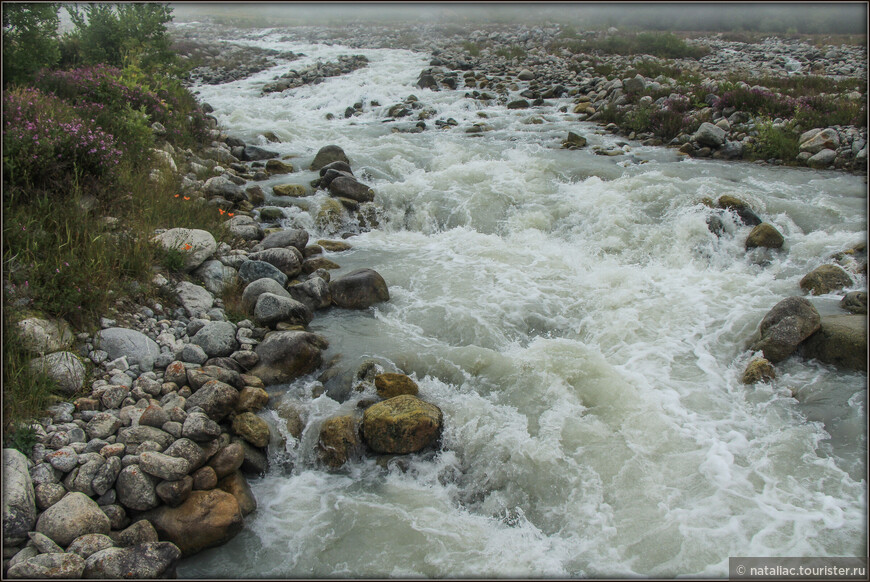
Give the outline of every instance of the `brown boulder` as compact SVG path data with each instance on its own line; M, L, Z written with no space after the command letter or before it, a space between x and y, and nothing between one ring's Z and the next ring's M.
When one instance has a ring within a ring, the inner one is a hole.
M242 515L246 516L257 509L257 503L252 491L246 479L240 471L235 471L221 480L217 486L219 489L231 494L235 497L239 505Z
M181 551L183 557L188 557L206 549L224 544L241 531L244 523L239 504L233 495L219 489L215 489L208 491L193 491L184 503L175 508L164 506L142 515L153 524L161 539L174 543Z
M254 368L250 370L250 374L259 377L265 385L271 385L289 382L299 377L312 372L318 368L322 362L321 350L329 346L325 339L315 334L302 331L275 331L267 334L262 342L256 346L255 351L259 358L259 362Z
M378 395L382 398L387 399L404 394L417 395L419 390L417 385L411 378L404 374L396 373L386 373L375 376L374 381Z
M381 453L404 454L418 451L436 442L440 432L443 418L442 411L436 406L411 395L400 395L376 404L365 410L362 429L364 441L375 451Z
M867 371L867 335L866 318L861 315L833 315L821 317L819 330L808 338L800 347L803 355L808 358L815 358L823 362L842 368L850 370Z
M766 359L773 363L784 360L794 352L799 344L819 329L820 317L815 307L806 299L802 297L789 297L776 304L764 317L759 328L760 338L750 347L754 351L762 351Z
M853 282L852 278L840 267L830 264L826 264L817 268L802 278L799 284L802 290L813 295L822 295L846 287L851 286Z
M323 463L332 468L339 468L351 458L354 453L358 451L360 443L354 421L353 416L348 415L329 418L324 421L321 426L318 444L318 456Z
M782 247L784 243L784 238L780 232L774 227L768 223L761 223L754 227L748 236L745 242L746 249L761 247L778 249Z
M334 304L339 307L357 309L363 309L380 302L389 301L388 287L381 275L372 269L358 269L330 282L329 286Z

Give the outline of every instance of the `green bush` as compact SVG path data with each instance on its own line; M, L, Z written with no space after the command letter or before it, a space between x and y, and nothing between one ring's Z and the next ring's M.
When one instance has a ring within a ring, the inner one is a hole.
M749 157L756 159L780 159L788 163L794 163L799 151L799 134L787 125L775 126L770 119L766 119L756 124L757 137L749 150Z
M44 67L53 66L60 59L60 51L57 38L57 30L59 22L58 5L53 3L40 4L36 3L4 3L2 8L3 30L3 74L5 86L29 81L34 73Z

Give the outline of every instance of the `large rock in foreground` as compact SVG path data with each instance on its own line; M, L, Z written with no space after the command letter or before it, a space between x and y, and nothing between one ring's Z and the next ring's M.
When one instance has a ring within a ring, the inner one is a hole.
M84 367L76 355L70 352L56 352L42 357L33 359L30 363L31 370L38 373L43 373L56 382L58 386L65 394L70 395L74 394L80 390L84 382L86 372Z
M315 334L301 331L279 331L267 334L262 342L256 347L255 352L259 357L259 362L249 373L260 378L265 385L270 385L286 383L316 370L322 363L321 351L329 346L325 339Z
M349 415L344 415L326 419L321 426L317 449L319 460L331 468L339 468L350 459L353 455L358 453L361 444L358 438L353 416Z
M149 542L125 548L113 547L96 552L86 559L83 578L121 579L126 578L143 579L166 578L174 578L176 564L181 555L179 548L171 542Z
M333 303L339 307L357 309L364 309L377 303L389 300L388 288L382 276L372 269L359 269L330 282L329 286Z
M161 539L169 541L177 546L183 557L188 557L205 549L224 544L241 531L244 523L239 505L234 495L218 489L207 491L193 491L185 502L174 508L164 506L142 515L153 524Z
M784 360L794 352L799 344L819 329L820 323L820 316L815 307L806 299L802 297L789 297L776 304L765 316L760 325L759 331L761 337L750 347L754 351L762 351L767 360L774 363Z
M865 317L860 315L834 315L821 317L819 330L807 339L801 346L801 351L804 357L817 359L823 362L845 369L863 371L867 372L867 330Z
M369 447L379 453L402 454L420 451L436 441L440 433L443 417L442 411L436 406L411 395L401 395L373 405L365 410L362 429L364 440Z

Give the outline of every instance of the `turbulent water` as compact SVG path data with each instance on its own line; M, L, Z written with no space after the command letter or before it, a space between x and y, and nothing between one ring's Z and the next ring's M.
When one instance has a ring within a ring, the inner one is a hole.
M344 374L315 399L316 375L271 390L273 409L292 402L301 408L307 425L299 441L288 434L274 409L261 413L274 428L271 471L250 483L260 506L232 542L183 561L178 570L181 577L484 576L488 577L727 576L729 556L860 556L866 554L866 373L843 373L823 364L793 358L778 365L774 383L743 386L738 380L752 355L745 347L764 314L782 298L801 294L797 281L833 254L867 238L865 180L846 174L681 158L672 150L629 142L624 156L595 156L594 146L617 147L619 139L557 110L571 100L550 100L544 108L516 111L463 98L465 90L432 92L413 86L429 58L402 50L363 50L280 41L281 34L267 32L239 43L305 53L303 58L232 84L197 88L227 132L257 144L259 134L271 130L283 141L267 147L296 157L294 165L306 169L319 147L336 143L346 151L356 174L376 191L380 227L351 237L352 251L325 254L343 267L334 276L362 267L375 268L388 282L391 300L364 312L335 309L318 313L309 328L326 336ZM314 462L319 423L374 394L349 391L349 376L369 359L416 378L422 398L440 406L445 416L441 449L382 467L372 458L357 459L336 473L323 470ZM787 244L779 253L747 253L742 246L750 227L726 221L727 233L718 239L706 226L709 210L699 201L725 194L740 196L783 233ZM345 54L365 54L369 67L287 92L261 96L260 88L278 74ZM391 127L412 128L417 119L384 124L387 108L413 94L436 111L424 133L393 133ZM285 226L308 228L313 240L337 235L317 229L315 214L327 196L321 192L286 210ZM559 149L569 130L587 136L590 146L577 152ZM839 295L811 298L822 314L836 312ZM264 183L310 182L316 174L305 170ZM345 120L343 111L357 101L365 102L364 114ZM433 121L452 117L460 124L451 130L436 130ZM474 137L463 130L481 120L492 129ZM866 289L866 279L858 276L853 290ZM360 230L350 222L341 231Z

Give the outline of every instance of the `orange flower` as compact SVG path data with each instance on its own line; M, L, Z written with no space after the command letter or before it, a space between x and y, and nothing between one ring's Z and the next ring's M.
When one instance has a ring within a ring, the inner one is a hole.
M218 209L220 214L222 215L226 213L226 211L222 209L218 208L220 209Z
M192 248L190 244L185 244L183 248L184 250L188 250Z
M234 213L228 213L228 214L229 217L233 217L234 215Z
M179 196L179 194L174 195L175 198L178 198Z
M186 196L184 196L183 199L187 201L188 200L190 200L190 197Z

